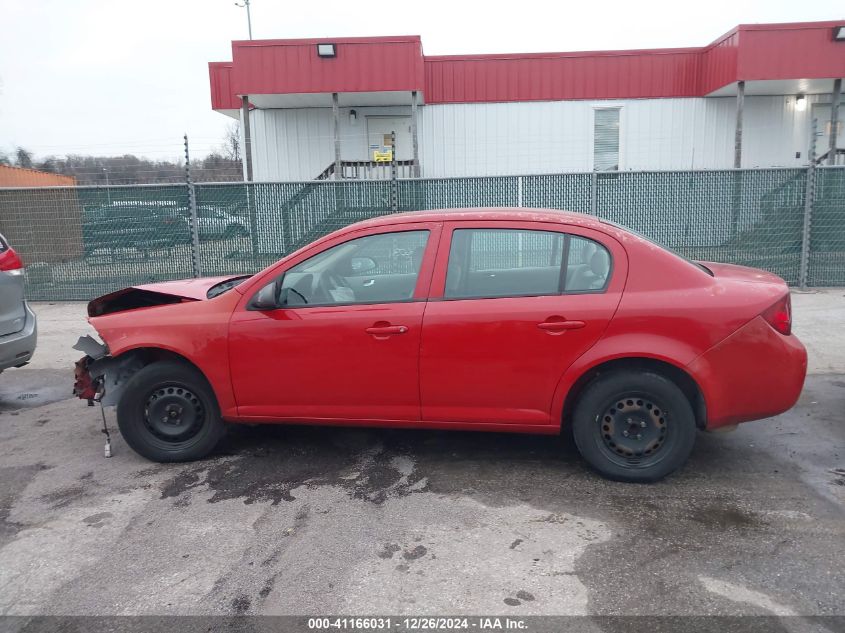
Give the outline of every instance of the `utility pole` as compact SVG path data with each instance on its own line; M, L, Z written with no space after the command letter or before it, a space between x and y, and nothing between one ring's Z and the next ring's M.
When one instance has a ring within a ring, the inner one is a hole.
M242 4L237 2L233 3L238 7L242 8L246 8L247 17L248 21L248 27L249 39L251 40L253 39L252 32L251 21L250 4L250 0L243 0Z

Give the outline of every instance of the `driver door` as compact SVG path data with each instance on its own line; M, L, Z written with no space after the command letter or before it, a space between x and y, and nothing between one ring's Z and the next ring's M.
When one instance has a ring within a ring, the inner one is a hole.
M439 223L414 223L369 229L340 237L304 253L253 287L233 316L230 326L230 369L240 417L306 421L418 421L420 417L419 379L418 366L422 321L440 229ZM247 304L261 288L278 281L284 306L268 310L250 309Z

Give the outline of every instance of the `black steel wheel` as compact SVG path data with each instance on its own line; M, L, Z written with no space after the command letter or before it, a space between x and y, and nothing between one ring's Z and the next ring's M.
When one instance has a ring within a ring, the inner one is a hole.
M199 398L191 391L180 383L164 385L153 390L149 395L146 401L144 413L144 422L151 433L162 441L176 443L191 439L201 430L205 417L205 410Z
M597 378L584 389L575 407L572 423L575 440L581 454L598 472L611 479L635 482L656 481L674 471L686 461L693 447L696 430L692 407L683 392L667 378L659 374L647 372L616 371Z
M667 420L670 412L653 401L652 397L641 393L628 393L612 399L601 417L601 438L603 446L609 457L621 465L640 466L658 461L667 452L662 450L669 440Z
M204 457L212 451L224 432L224 427L214 393L204 376L194 368L184 363L172 361L161 361L145 366L130 378L120 399L117 409L118 426L128 445L141 455L153 461L164 462L190 461Z

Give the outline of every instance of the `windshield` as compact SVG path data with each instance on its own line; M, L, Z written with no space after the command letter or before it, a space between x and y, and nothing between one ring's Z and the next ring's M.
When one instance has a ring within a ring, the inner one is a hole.
M655 245L701 270L712 277L714 273L704 265L681 254L661 243L639 232L628 227L609 220L600 220L604 223L615 227L630 233Z

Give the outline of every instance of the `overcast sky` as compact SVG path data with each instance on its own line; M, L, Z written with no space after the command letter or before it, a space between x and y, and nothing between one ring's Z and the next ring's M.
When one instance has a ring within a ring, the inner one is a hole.
M246 14L230 0L0 0L0 150L9 151L20 144L39 155L76 153L105 155L131 153L157 158L175 158L180 154L182 134L188 132L195 155L204 155L220 144L229 118L210 110L207 62L231 60L230 40L247 38ZM691 46L705 45L740 23L829 20L845 18L844 0L632 0L595 2L559 0L546 2L531 0L501 1L423 0L411 1L299 0L251 0L254 38L280 38L420 34L426 54L562 51Z

